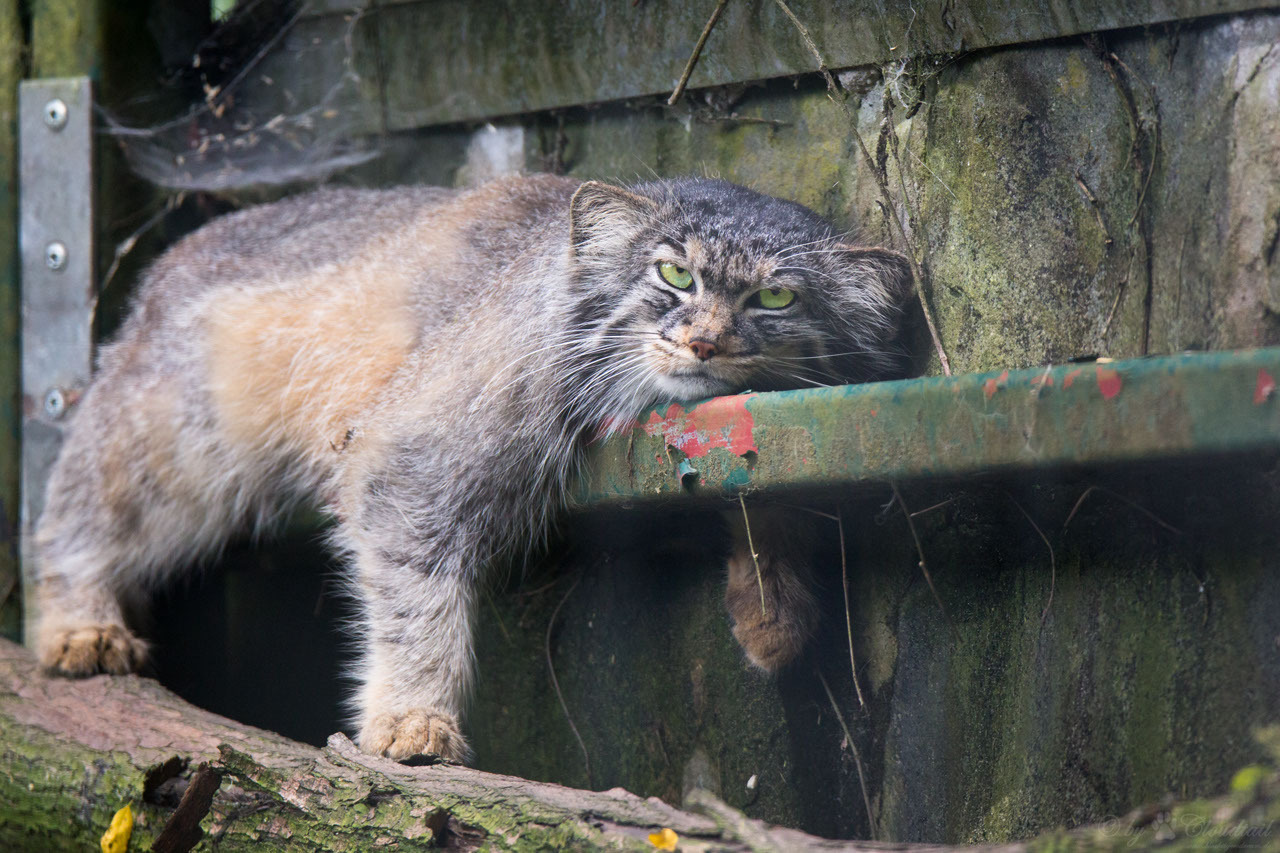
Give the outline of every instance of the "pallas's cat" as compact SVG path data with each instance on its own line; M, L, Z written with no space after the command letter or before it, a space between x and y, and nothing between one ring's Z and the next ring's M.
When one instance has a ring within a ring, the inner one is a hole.
M333 539L346 559L359 606L357 736L363 749L401 759L422 752L463 760L469 751L457 722L472 675L472 627L479 584L487 566L531 550L565 506L566 487L587 441L660 401L870 379L885 369L909 275L903 257L882 249L853 247L809 209L723 182L687 179L621 187L548 176L506 179L469 191L420 188L321 191L223 217L183 239L149 268L121 334L101 351L97 375L79 404L50 480L37 534L37 649L46 666L69 675L135 670L148 649L124 624L122 606L240 530L268 525L297 499L318 499L337 521ZM756 537L763 594L744 541L734 546L728 600L737 635L753 662L772 669L796 654L812 618L812 598L786 550L794 533L762 523Z

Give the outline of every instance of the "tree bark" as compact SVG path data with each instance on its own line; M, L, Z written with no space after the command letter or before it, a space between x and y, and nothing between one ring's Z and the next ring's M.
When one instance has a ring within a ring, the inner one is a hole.
M148 678L99 676L76 681L47 676L24 648L0 640L0 804L0 849L13 850L93 849L118 809L129 803L136 816L130 849L189 850L201 840L222 850L256 849L326 851L442 846L448 849L654 849L647 836L667 826L679 834L681 850L823 849L861 851L896 848L891 845L828 842L747 819L710 798L699 798L707 814L694 814L619 789L591 792L493 774L455 765L408 766L362 753L342 733L333 735L324 749L318 749L196 709Z
M0 639L0 848L8 851L94 849L117 810L128 803L136 815L129 849L178 853L192 849L344 851L423 848L512 850L583 849L656 850L648 835L668 827L679 836L679 851L872 851L941 849L923 845L824 840L748 818L705 792L694 792L688 812L617 788L597 793L494 774L450 764L409 766L361 753L343 734L334 734L322 750L200 710L146 678L101 676L75 681L47 676L24 648ZM1066 843L1076 849L1124 849L1149 834L1153 818L1138 816L1126 823L1047 836L1031 843L972 849L1020 851Z

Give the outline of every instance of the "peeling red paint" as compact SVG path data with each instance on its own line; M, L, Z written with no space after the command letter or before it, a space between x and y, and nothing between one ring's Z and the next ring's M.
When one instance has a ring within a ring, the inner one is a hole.
M1078 368L1071 371L1064 377L1063 384L1064 390L1070 388L1078 375L1082 372L1082 368Z
M1266 370L1260 368L1258 372L1256 386L1253 401L1255 405L1260 405L1275 393L1276 387L1276 381Z
M1123 383L1118 371L1100 366L1096 366L1097 381L1100 392L1105 399L1113 399L1120 391Z
M647 421L637 425L652 437L662 436L669 445L678 449L690 458L702 457L716 447L726 448L738 456L749 451L759 452L753 435L754 419L745 404L755 394L747 394L715 398L699 404L688 410L678 404L670 405L664 414L651 413Z
M1045 374L1044 375L1033 377L1030 381L1033 386L1038 386L1042 384L1046 387L1052 387L1054 383L1053 375Z
M1009 373L1007 369L994 379L987 379L984 384L984 395L987 400L991 399L999 388L1004 386L1008 382Z

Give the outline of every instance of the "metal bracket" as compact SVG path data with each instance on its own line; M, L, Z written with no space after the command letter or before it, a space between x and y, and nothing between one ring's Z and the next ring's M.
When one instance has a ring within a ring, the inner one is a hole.
M25 613L29 622L34 602L32 575L34 526L43 506L45 481L62 443L66 419L89 380L92 362L92 319L96 299L93 212L93 106L91 82L87 77L23 81L19 88L19 161L22 341L22 393L21 552Z

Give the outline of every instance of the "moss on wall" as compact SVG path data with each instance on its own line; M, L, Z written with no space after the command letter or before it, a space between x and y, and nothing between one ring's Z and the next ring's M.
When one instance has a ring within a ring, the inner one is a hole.
M830 683L866 773L878 837L904 841L1003 842L1057 827L1104 821L1169 794L1184 798L1222 791L1235 770L1263 756L1251 731L1275 720L1280 678L1276 511L1277 468L1271 459L1086 473L1034 486L1009 480L910 488L904 493L912 509L952 501L916 520L940 598L936 600L918 571L914 546L898 508L836 495L795 498L825 511L843 501L860 683L868 705L859 709L850 680L834 523L824 533L817 565L825 612L818 636L803 659L775 680L748 667L727 628L715 515L698 514L640 519L617 514L584 520L573 531L574 549L551 574L537 573L517 589L486 602L480 634L481 677L470 721L481 767L577 785L615 786L679 802L693 773L750 815L831 836L870 836L855 757L821 683ZM591 778L549 678L545 640L552 615L550 652L565 704L590 756ZM1048 537L1055 558L1027 521L1024 509ZM1231 519L1205 509L1231 505ZM1068 528L1062 525L1087 490Z
M1004 841L1052 827L1111 818L1146 800L1221 791L1234 770L1260 754L1250 729L1274 719L1280 691L1274 520L1278 504L1275 474L1244 477L1248 468L1191 463L1157 470L1074 474L1069 481L918 487L913 507L955 498L947 508L922 518L922 534L949 622L915 568L917 557L900 517L865 504L847 514L855 574L854 631L868 709L857 708L848 674L834 552L826 551L827 622L810 658L774 682L743 664L718 601L722 572L706 544L682 546L676 557L647 551L654 521L614 516L605 529L570 562L584 577L565 603L551 645L565 699L593 759L594 783L677 797L690 763L705 754L725 797L754 815L827 834L870 834L850 749L814 672L821 669L836 692L870 780L873 817L881 838L920 841ZM1274 90L1280 83L1280 15L1256 14L890 66L855 103L859 132L875 153L927 272L943 340L959 373L1058 362L1086 353L1113 356L1276 343L1273 196L1280 181ZM684 110L615 105L564 116L566 160L571 174L627 180L681 173L717 175L808 203L875 243L891 239L873 173L865 167L844 116L816 79L692 97ZM498 599L488 615L474 728L485 766L583 784L582 759L546 677L541 633L570 580L536 596ZM1099 482L1111 491L1091 491L1068 529L1061 527L1078 497ZM1018 507L1036 519L1054 548L1052 568L1047 547ZM761 781L753 801L742 786L753 772ZM628 527L637 531L629 547L615 544ZM1167 531L1145 509L1181 529Z
M1274 110L1280 55L1269 48L1280 38L1280 15L1261 13L1097 38L1069 39L887 66L857 103L858 131L882 165L890 193L910 223L916 254L928 271L940 329L957 373L1030 366L1087 354L1122 357L1195 348L1240 347L1280 343L1277 175L1280 171L1280 121ZM808 78L692 95L676 110L634 104L568 112L564 122L569 173L627 181L672 174L716 175L809 204L874 243L891 240L873 173L867 169L842 111L830 101L821 79ZM848 78L852 89L868 77ZM556 121L533 118L534 127Z

